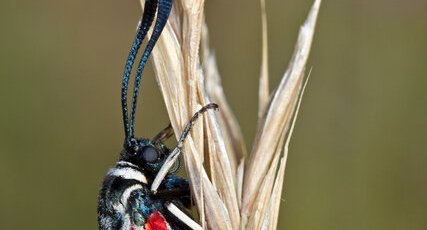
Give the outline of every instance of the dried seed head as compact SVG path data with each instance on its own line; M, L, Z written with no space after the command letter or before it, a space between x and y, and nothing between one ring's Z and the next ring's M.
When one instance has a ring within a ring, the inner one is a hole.
M193 195L202 227L210 229L276 229L289 142L302 92L305 66L309 53L321 0L315 0L307 19L301 28L293 56L288 68L276 90L270 96L268 84L267 33L264 0L261 0L263 25L263 54L260 80L258 121L259 125L254 144L249 157L246 156L246 150L239 126L228 104L223 91L214 56L209 49L207 28L204 19L204 1L183 0L174 2L174 7L169 20L152 54L156 79L162 93L172 126L178 139L192 114L205 105L211 102L217 103L221 109L218 113L210 112L203 115L203 122L197 123L184 144L184 160Z

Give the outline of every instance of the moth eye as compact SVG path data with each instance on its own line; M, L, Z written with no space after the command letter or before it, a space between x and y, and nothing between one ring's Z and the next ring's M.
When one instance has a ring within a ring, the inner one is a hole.
M143 152L143 158L146 162L153 163L157 161L159 157L159 153L156 148L151 147L147 147L142 150Z

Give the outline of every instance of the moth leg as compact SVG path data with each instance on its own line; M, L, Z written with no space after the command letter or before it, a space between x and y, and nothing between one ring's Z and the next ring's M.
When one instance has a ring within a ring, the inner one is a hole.
M180 199L178 200L182 200L185 197L189 197L189 193L190 191L188 186L184 186L186 187L181 187L166 189L160 190L155 194L152 195L153 199L158 200L156 199L170 201Z
M190 189L188 181L180 177L172 175L168 175L163 181L161 186L157 192L158 193L156 193L152 195L154 199L160 199L169 201L176 200L182 203L185 207L190 208L191 206L191 200Z
M165 215L172 221L174 221L176 227L177 225L179 229L182 229L203 230L203 228L196 222L191 218L192 214L179 203L180 202L173 201L169 201L171 202L165 202L165 208L166 210Z
M171 124L168 125L168 126L161 131L154 137L153 137L152 141L156 144L162 144L174 134L173 131Z
M170 153L170 149L163 143L167 140L174 134L173 131L171 124L168 125L168 126L161 131L154 137L153 136L152 142L153 142L155 146L159 147L162 152L166 154L167 157ZM180 164L180 160L178 159L173 167L170 169L169 173L174 174L179 168Z

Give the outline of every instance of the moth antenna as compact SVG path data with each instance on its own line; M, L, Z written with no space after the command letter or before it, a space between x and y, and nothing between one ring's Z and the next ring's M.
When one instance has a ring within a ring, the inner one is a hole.
M216 110L218 109L218 105L214 103L210 103L201 108L200 110L196 112L187 124L178 142L177 147L182 148L183 143L189 132L194 125L195 121L198 119L201 114L205 112L209 109L213 109Z
M177 159L182 149L183 144L191 129L194 125L195 121L199 118L201 114L205 112L209 109L213 109L217 110L218 109L218 105L214 103L210 103L201 108L198 112L196 112L187 124L179 140L178 141L177 145L172 151L168 157L165 161L162 167L159 171L154 180L151 187L151 191L154 193L156 192L159 186Z
M172 0L160 0L158 3L158 9L156 22L151 36L146 48L141 58L136 74L133 93L132 106L130 118L130 123L129 130L132 138L134 134L135 115L136 109L137 99L139 92L140 85L142 73L144 69L146 63L162 31L165 26L171 10L172 8Z
M128 117L127 96L128 85L129 79L136 56L141 45L143 40L152 24L156 10L158 2L157 0L146 0L144 11L143 15L140 21L137 29L137 33L134 41L131 47L125 66L123 77L121 93L121 98L123 121L126 141L127 140L134 137L133 133L131 133Z

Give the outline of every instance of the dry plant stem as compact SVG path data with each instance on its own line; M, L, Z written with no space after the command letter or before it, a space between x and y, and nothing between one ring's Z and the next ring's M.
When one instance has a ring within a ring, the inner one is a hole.
M218 119L220 127L225 128L226 132L223 133L228 155L232 164L233 172L235 172L239 161L246 156L247 152L240 128L236 119L226 99L221 83L220 77L216 63L215 55L210 51L208 44L208 30L205 23L202 29L202 40L201 45L203 69L205 73L205 88L211 100L221 105L221 113L219 113Z
M268 60L268 39L267 18L265 6L265 0L260 0L261 12L262 34L262 55L261 70L259 84L259 97L258 116L260 120L265 112L266 107L268 103L269 95L269 83Z
M286 72L272 98L261 121L257 132L257 136L253 146L252 153L245 173L242 212L243 219L253 215L253 209L258 193L259 186L263 183L264 177L270 167L277 149L283 148L279 145L281 136L277 133L287 132L292 116L293 110L301 84L301 79L303 78L305 66L307 61L314 33L314 29L321 0L316 0L312 8L306 21L300 30L293 56Z
M194 66L198 67L200 63L198 52L199 45L197 36L198 30L194 28L201 28L201 18L198 14L203 7L198 1L175 1L175 4L173 15L182 15L184 20L172 19L175 27L182 28L182 32L170 24L167 25L153 52L154 68L156 72L157 80L163 94L174 132L178 134L182 132L182 128L188 120L190 115L203 105L210 102L203 85L204 73L197 68L194 72ZM208 150L207 155L217 156L222 161L219 165L221 170L215 169L215 171L222 171L224 175L231 175L231 165L222 143L215 144L215 148L204 148L204 141L205 133L211 133L213 139L220 140L224 138L211 129L212 124L219 124L214 113L204 117L204 122L196 125L184 145L184 159L192 190L199 213L202 217L201 222L204 226L206 222L210 229L230 229L238 226L240 216L233 178L229 176L222 176L217 181L217 186L212 184L203 166L203 153ZM223 194L230 194L221 198L218 193ZM224 191L218 191L217 188L224 188ZM205 141L210 144L216 142ZM209 216L205 221L204 216ZM229 213L233 214L231 219Z
M152 54L156 79L162 93L172 126L176 137L180 136L184 127L192 115L204 105L214 102L220 105L219 112L210 111L204 114L200 121L194 126L183 147L183 156L194 200L199 216L199 222L204 229L276 229L289 141L296 115L297 105L301 98L301 91L305 67L311 44L320 0L315 0L306 22L301 28L293 57L285 74L277 89L270 96L268 84L267 32L265 10L265 0L261 0L263 33L262 64L260 78L258 124L258 131L250 158L246 160L246 149L239 126L225 98L214 56L208 46L208 35L203 11L204 1L190 0L174 1L174 7L168 22Z

